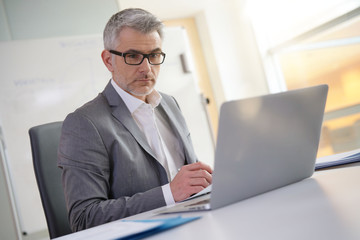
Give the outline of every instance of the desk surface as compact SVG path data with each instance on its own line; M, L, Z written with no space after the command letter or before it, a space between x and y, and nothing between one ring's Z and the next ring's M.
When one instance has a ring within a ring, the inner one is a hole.
M155 235L148 239L245 239L249 240L254 239L290 239L294 240L299 239L303 240L310 239L341 239L351 240L360 239L360 165L317 172L310 178L302 181L252 198L212 211L182 213L181 216L202 216L201 219ZM158 209L134 216L127 219L137 219L160 218L180 215L176 214L157 215ZM73 239L68 235L66 239Z

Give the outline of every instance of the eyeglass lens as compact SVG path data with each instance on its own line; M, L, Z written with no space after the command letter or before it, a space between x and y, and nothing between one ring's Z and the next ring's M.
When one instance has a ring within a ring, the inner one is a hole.
M164 59L164 54L160 53L153 53L146 55L135 53L126 53L125 55L124 53L125 62L128 64L134 64L134 65L142 63L145 57L146 58L148 59L150 64L159 64L163 63Z

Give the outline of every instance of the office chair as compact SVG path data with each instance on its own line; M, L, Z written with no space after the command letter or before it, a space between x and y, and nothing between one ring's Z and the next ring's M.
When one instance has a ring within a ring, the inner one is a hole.
M57 152L62 126L62 122L54 122L30 128L29 132L30 138L33 161L34 170L46 219L50 238L56 238L71 233L71 231L67 216L67 212L63 190L61 180L61 170L57 166Z

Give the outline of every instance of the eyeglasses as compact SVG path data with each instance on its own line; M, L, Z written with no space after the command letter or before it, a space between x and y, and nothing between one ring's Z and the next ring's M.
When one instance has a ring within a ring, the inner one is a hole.
M131 65L140 65L143 61L146 57L151 65L159 65L163 63L165 59L166 54L162 52L156 52L148 54L136 53L124 53L113 50L109 50L110 53L123 57L126 64Z

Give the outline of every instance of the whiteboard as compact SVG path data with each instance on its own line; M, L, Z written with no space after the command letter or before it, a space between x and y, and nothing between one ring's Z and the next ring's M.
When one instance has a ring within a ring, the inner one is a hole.
M66 115L93 98L104 89L111 76L101 60L101 53L103 46L101 35L82 36L20 41L0 42L0 66L1 70L0 91L0 126L2 130L5 144L5 151L19 216L21 231L31 233L46 229L46 221L44 216L33 170L31 151L28 133L29 128L37 125L55 121L62 121ZM188 53L188 48L183 29L179 28L166 28L163 48L167 55L158 80L157 89L172 95L177 99L189 126L196 152L200 160L212 164L213 158L213 146L205 111L203 107L193 74L183 73L179 54Z

